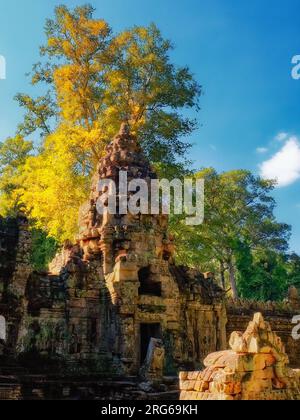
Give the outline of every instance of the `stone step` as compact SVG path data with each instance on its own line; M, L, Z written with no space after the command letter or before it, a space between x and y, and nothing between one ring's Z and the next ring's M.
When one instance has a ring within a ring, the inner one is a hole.
M20 384L16 383L15 383L4 382L0 383L0 400L4 401L5 400L20 400L21 398L21 389Z
M8 376L6 375L13 376L19 376L28 374L27 368L26 370L25 368L15 365L6 365L0 367L0 375L3 376Z
M155 400L166 401L173 400L171 401L178 400L179 400L179 391L177 390L173 391L168 391L164 392L152 393L147 394L147 398L150 400Z
M5 369L7 374L0 376L0 399L18 399L21 394L23 400L45 400L49 399L66 400L101 400L113 398L118 399L149 400L179 400L178 379L169 377L164 378L161 384L163 389L156 391L149 389L149 391L141 389L138 377L128 377L115 379L103 378L95 376L82 377L58 375L32 375L24 373L20 367L16 366L10 366Z

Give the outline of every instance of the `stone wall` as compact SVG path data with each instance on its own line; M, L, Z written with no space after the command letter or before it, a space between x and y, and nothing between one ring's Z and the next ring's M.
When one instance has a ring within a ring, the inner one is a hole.
M286 351L289 357L291 366L296 368L300 366L300 340L294 340L292 336L292 331L295 326L292 322L293 317L300 314L300 309L297 309L297 305L294 305L290 302L286 301L281 303L275 302L267 302L269 303L260 302L237 300L228 300L226 305L228 322L226 329L228 342L232 332L245 330L254 313L258 312L262 313L265 318L270 324L273 330L282 340L286 348Z
M19 349L22 353L31 352L51 358L62 358L69 369L86 372L88 368L103 374L134 375L138 374L142 363L143 339L146 345L151 335L143 337L142 328L150 326L150 333L163 339L167 351L164 367L164 374L175 374L178 367L193 368L201 365L203 358L212 351L220 350L226 346L225 326L226 322L225 308L222 302L222 294L212 281L182 267L176 267L165 262L159 269L162 282L162 296L153 296L139 293L140 284L136 267L124 261L117 264L113 275L105 279L101 266L101 260L84 262L74 255L66 264L60 275L44 275L33 273L30 277L26 288L27 312L23 317L21 331L19 335ZM157 273L157 266L152 269Z
M4 354L12 355L16 355L16 348L23 315L26 310L26 303L25 292L28 279L32 270L30 263L31 245L31 235L26 218L21 215L15 219L6 219L0 218L0 315L4 317L6 322L6 337Z
M18 240L19 232L18 223L16 219L6 219L0 218L0 302L3 296L7 291L9 281L11 278L15 269Z

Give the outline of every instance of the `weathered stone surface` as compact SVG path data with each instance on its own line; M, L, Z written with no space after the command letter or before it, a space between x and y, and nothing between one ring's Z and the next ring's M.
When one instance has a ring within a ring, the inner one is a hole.
M259 400L263 399L270 400L300 400L300 387L299 372L288 368L288 360L282 340L273 332L269 323L264 320L263 315L257 312L244 333L233 332L230 341L231 350L214 353L208 356L204 361L206 368L203 372L181 373L180 378L181 400ZM190 381L189 378L198 376L198 382Z
M2 351L0 370L5 369L3 357L18 363L29 365L29 370L37 373L58 371L75 373L81 375L91 372L101 375L138 375L151 338L162 340L166 356L153 371L175 375L178 369L191 369L202 363L207 355L226 348L228 334L235 330L243 330L255 308L261 304L254 302L227 302L227 311L224 302L224 292L215 283L213 273L201 273L195 269L176 266L174 262L174 241L168 232L168 219L166 215L97 214L96 202L106 192L97 190L98 181L108 178L117 182L121 170L128 172L128 181L141 176L149 184L156 176L139 143L126 126L122 126L120 132L107 147L93 178L89 202L81 207L79 219L79 234L76 244L67 243L51 264L48 273L34 273L30 265L31 236L27 221L22 215L16 220L0 220L0 314L6 318L7 336ZM234 334L231 339L234 351L214 354L205 360L206 370L201 374L197 372L181 376L181 385L194 395L207 396L211 390L220 389L219 399L230 399L241 385L240 372L256 372L276 366L276 379L271 379L274 389L282 391L282 383L287 374L282 343L275 340L272 331L266 329L263 336L257 330L257 323L262 327L263 320L257 317L248 335ZM294 366L300 363L300 344L291 339L291 320L300 303L296 291L291 288L289 300L282 305L270 303L262 305L276 330L283 339ZM268 381L270 375L267 369L266 374L257 380Z
M259 312L263 314L264 318L268 321L271 326L272 330L276 332L283 342L290 361L291 366L296 368L300 366L300 340L294 340L292 336L292 331L294 327L292 323L293 317L299 315L299 310L294 308L298 304L292 304L291 297L290 295L289 299L283 302L261 302L246 300L226 300L226 310L228 322L226 326L227 338L227 342L230 338L233 331L242 331L246 329L249 322L255 313Z
M6 248L0 263L4 263L8 252L11 257L12 264L3 271L4 286L0 293L0 313L7 317L8 331L7 347L14 355L31 363L30 369L37 372L41 369L53 370L53 362L56 369L80 373L93 372L112 375L138 375L146 354L151 338L162 341L164 350L159 356L159 348L155 348L148 364L148 377L162 377L163 373L175 374L179 366L191 366L202 361L209 352L225 348L226 340L226 315L223 300L223 291L215 284L212 273L205 276L197 270L175 266L173 258L174 252L174 241L168 232L168 219L167 215L98 214L96 204L106 191L98 188L99 181L108 178L117 182L121 171L127 171L128 181L142 177L149 185L156 175L140 146L139 142L124 124L119 133L107 147L93 178L89 202L81 207L79 218L79 233L76 244L67 243L49 266L49 273L33 273L30 266L30 232L24 218L9 229L16 229L10 243L8 232L0 245ZM122 193L118 191L118 202L123 198ZM0 283L2 279L0 266ZM9 304L14 311L8 309ZM10 300L5 300L9 294Z
M159 339L151 338L149 344L147 353L146 358L142 367L141 366L140 375L143 379L150 380L162 380L163 376L163 372L165 359L165 349L163 345L163 341Z

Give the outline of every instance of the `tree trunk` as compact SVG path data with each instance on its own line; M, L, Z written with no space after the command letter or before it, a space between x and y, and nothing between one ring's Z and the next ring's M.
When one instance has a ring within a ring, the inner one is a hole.
M228 267L229 265L229 277L232 291L234 300L235 299L238 299L238 292L235 277L235 268L232 262L233 261L230 261Z
M226 286L225 281L225 272L224 263L222 262L220 262L220 268L221 284L223 289L225 290Z

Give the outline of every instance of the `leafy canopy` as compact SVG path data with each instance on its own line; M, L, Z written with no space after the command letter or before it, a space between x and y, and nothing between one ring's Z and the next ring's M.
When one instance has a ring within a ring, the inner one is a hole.
M21 180L22 169L28 157L32 153L33 146L32 142L26 140L20 135L16 135L15 137L9 138L2 143L0 141L0 214L7 216L15 216L19 211L21 206L20 203L20 198L21 194L18 190L22 187L22 178Z
M47 20L45 30L47 42L41 49L41 61L33 66L32 85L44 86L45 94L36 98L20 93L15 97L25 112L24 120L19 126L20 136L29 136L36 132L41 135L41 142L34 155L27 159L22 168L22 184L18 186L16 194L29 215L37 221L37 227L45 229L57 240L73 239L77 231L77 216L79 207L88 197L90 180L105 146L119 130L121 122L127 121L140 140L149 158L163 173L180 172L189 144L183 139L196 128L196 121L186 116L185 109L193 109L197 111L201 88L188 69L175 66L170 60L171 43L164 39L157 27L153 24L148 27L134 27L115 35L106 21L94 17L94 9L88 5L69 10L66 6L57 6L53 19Z
M214 169L205 169L195 176L205 179L205 220L202 225L190 227L186 226L183 220L179 223L175 218L173 222L172 227L178 242L178 261L193 266L198 266L204 271L213 271L220 274L221 283L225 286L225 273L228 273L233 294L237 296L238 292L236 281L236 252L244 243L253 250L268 249L275 252L283 252L287 250L290 233L290 228L287 224L278 223L274 215L275 202L271 194L275 184L271 181L267 181L255 176L246 170L237 170L218 174Z

